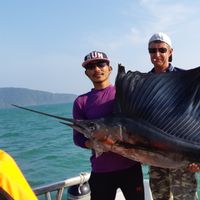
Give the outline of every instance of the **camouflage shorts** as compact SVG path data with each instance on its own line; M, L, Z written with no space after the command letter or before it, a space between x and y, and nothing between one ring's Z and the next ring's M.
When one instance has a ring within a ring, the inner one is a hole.
M156 200L196 200L198 199L197 194L197 181L196 174L192 172L190 172L186 169L180 168L182 169L167 169L150 166L149 175L150 182L150 186L152 193L153 199Z

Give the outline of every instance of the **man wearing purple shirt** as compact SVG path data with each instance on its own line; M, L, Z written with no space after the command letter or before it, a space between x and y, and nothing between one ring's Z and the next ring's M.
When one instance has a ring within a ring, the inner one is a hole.
M141 164L135 161L131 160L109 151L105 152L98 156L97 157L94 150L92 150L92 154L90 159L92 168L91 175L89 181L91 192L91 200L114 200L116 195L116 191L119 187L122 191L126 200L144 200L143 176L141 166ZM85 56L84 61L82 65L85 69L85 73L92 82L94 87L92 90L85 94L81 95L75 100L73 108L73 115L74 119L94 119L107 116L111 114L114 108L115 88L110 82L109 77L112 71L112 67L110 66L110 62L106 54L102 52L94 51ZM74 130L74 143L78 146L85 148L93 149L93 141L91 141L82 134Z

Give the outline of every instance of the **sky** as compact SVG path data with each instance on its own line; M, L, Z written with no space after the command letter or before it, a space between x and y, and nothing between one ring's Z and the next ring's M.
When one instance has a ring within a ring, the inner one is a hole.
M153 67L147 50L149 38L156 32L163 32L169 35L172 41L173 49L173 65L185 69L194 68L200 66L200 0L100 0L102 1L83 0L0 0L0 87L15 87L26 88L51 92L56 93L70 93L78 95L87 92L92 88L92 84L89 79L85 76L84 69L81 65L85 55L94 50L105 52L111 61L113 69L110 82L114 83L117 72L117 65L120 63L125 66L127 70L147 72Z

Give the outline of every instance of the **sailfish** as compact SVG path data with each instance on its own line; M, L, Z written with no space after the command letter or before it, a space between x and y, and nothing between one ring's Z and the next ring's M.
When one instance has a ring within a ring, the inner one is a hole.
M142 163L163 168L175 168L186 167L191 163L195 163L200 164L200 67L183 71L157 74L151 73L144 73L137 71L126 71L124 66L118 64L118 72L115 81L116 92L115 101L115 108L113 113L109 116L92 120L76 120L57 116L16 105L12 105L19 108L56 118L61 120L63 124L67 125L83 134L88 138L97 142L103 150L114 152L130 159L136 160ZM99 150L99 145L97 145L97 150Z

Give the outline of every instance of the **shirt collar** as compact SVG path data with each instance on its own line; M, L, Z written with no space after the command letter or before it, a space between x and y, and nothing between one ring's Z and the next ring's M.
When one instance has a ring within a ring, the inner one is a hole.
M169 72L174 71L174 66L170 63L168 67L165 72ZM155 68L154 68L150 71L153 73L155 73Z

